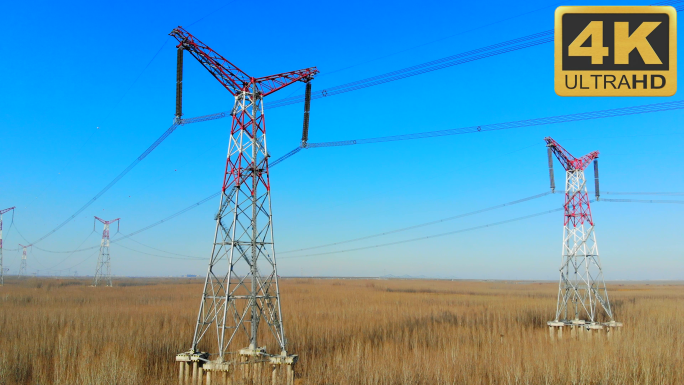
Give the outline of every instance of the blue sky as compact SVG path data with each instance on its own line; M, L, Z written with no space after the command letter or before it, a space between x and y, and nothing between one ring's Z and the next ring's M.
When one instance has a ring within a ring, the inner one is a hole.
M20 263L16 243L38 239L72 214L128 165L172 124L175 96L175 43L167 34L179 24L254 77L312 66L322 71L312 87L321 89L553 28L553 11L560 3L549 1L469 3L439 1L414 3L345 1L341 2L122 2L110 3L76 2L13 2L6 5L2 93L0 97L0 208L17 206L13 228L8 230L11 216L5 215L5 265L15 274ZM548 191L545 136L551 136L577 157L593 150L600 151L602 191L683 191L681 111L659 113L401 142L305 150L273 169L271 178L277 252L335 242L439 219ZM345 140L453 128L680 100L679 94L669 98L561 98L553 91L553 45L543 45L312 102L310 141ZM562 214L558 213L511 224L395 246L305 258L281 258L280 274L376 276L385 274L442 277L510 279L556 279L561 250ZM92 234L94 214L107 219L121 217L121 232L127 234L165 217L219 190L228 140L228 119L182 126L122 180L74 220L37 246L55 251L98 245L101 228ZM592 207L606 279L684 279L681 205L597 203ZM167 259L141 253L176 256L167 252L209 258L217 199L144 233L111 248L114 274L143 276L205 273L206 261ZM321 251L333 251L453 231L561 207L563 196L557 194L501 210ZM188 117L229 110L233 97L187 54L184 82L184 114ZM302 104L267 110L269 148L276 157L297 146L301 134ZM28 271L68 270L93 275L97 256L91 251L57 255L33 248L28 263ZM303 92L296 84L269 97L273 100ZM556 164L557 186L563 184L560 166Z

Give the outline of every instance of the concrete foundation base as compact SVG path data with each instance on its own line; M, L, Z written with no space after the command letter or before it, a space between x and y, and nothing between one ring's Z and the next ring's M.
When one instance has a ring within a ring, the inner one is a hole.
M582 320L573 320L569 321L550 321L546 323L549 329L549 336L551 341L562 340L564 329L571 339L611 338L614 334L618 333L623 324L618 322L612 321L605 323L590 322Z
M200 384L203 373L202 367L209 356L209 354L205 352L184 352L176 355L176 360L179 365L179 385L191 385Z
M175 356L179 366L178 385L235 385L242 384L265 385L294 385L294 367L298 360L298 355L288 355L284 352L280 355L273 356L266 354L264 348L251 349L247 348L239 351L237 360L231 361L209 361L209 353L199 352L195 353L191 352L181 353Z

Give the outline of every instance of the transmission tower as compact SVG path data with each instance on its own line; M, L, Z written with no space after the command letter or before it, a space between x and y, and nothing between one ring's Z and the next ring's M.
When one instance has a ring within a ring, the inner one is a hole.
M112 287L110 256L109 248L110 246L110 233L109 228L110 224L117 222L117 233L120 217L110 221L106 221L96 216L94 218L94 230L96 224L95 220L99 221L104 224L103 232L99 254L94 277L92 286L98 286L98 283L104 282L105 286Z
M15 207L11 207L6 209L0 210L0 286L4 286L4 275L3 252L3 240L2 236L3 222L3 214L15 209Z
M558 328L558 335L562 336L563 327L569 326L574 334L576 329L582 332L589 331L609 330L622 324L614 321L600 261L584 171L588 165L594 162L596 199L599 200L598 167L598 152L595 151L577 159L551 138L546 137L552 191L556 189L553 174L553 154L557 158L566 171L564 214L564 227L558 298L555 319L548 322L551 335L554 335L554 328ZM599 312L602 309L606 317L599 317Z
M228 152L211 256L190 351L177 355L176 360L180 362L180 377L189 376L190 364L193 368L193 377L201 381L205 371L209 383L212 372L216 375L234 370L240 359L243 376L251 377L258 383L264 362L273 365L272 375L275 380L278 366L287 365L287 383L293 383L293 366L297 359L297 355L288 355L286 338L282 318L276 261L273 242L269 170L269 153L267 148L263 98L295 82L309 83L318 72L315 67L258 78L251 77L179 26L169 34L179 41L176 113L176 121L181 121L182 52L187 51L205 67L235 98L231 114L232 119ZM210 354L200 351L200 343L203 349L217 349L213 360L208 360Z
M22 247L22 255L20 267L19 272L19 278L25 277L27 273L26 271L27 269L27 248L31 247L33 245L23 245L19 244L20 247Z

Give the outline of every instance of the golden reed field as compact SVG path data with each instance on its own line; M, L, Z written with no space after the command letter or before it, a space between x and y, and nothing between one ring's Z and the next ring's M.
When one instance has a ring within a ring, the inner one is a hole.
M610 284L608 288L616 319L626 326L614 338L550 341L545 323L554 316L557 287L555 283L326 279L282 279L281 284L284 318L291 352L301 356L296 368L296 384L684 384L684 284ZM177 384L175 354L189 349L202 287L201 280L179 279L128 279L116 281L114 288L91 288L87 280L31 279L20 281L9 278L0 290L0 384Z

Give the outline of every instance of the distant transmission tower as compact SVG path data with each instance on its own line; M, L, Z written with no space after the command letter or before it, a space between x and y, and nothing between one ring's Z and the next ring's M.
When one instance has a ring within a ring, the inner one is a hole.
M554 336L554 328L558 328L558 335L562 336L563 327L569 326L574 334L576 328L581 332L604 329L608 330L623 325L614 321L600 261L584 171L586 167L594 160L596 200L599 200L598 167L598 152L594 151L580 158L576 158L551 138L545 138L548 150L551 189L555 190L552 155L555 155L566 171L566 180L564 214L564 229L558 298L555 319L548 322L551 335ZM600 322L598 311L602 308L605 314L604 322Z
M3 256L3 240L2 236L3 222L3 214L15 209L15 207L11 207L6 209L0 210L0 286L4 286L4 275L5 269L4 271Z
M306 69L258 78L251 77L179 26L170 33L179 41L178 61L182 64L182 50L189 51L235 98L233 109L228 153L212 251L193 339L190 351L176 355L176 360L180 362L180 381L189 375L191 363L193 382L202 383L205 372L209 383L213 372L217 377L240 367L243 375L257 383L261 383L263 363L272 365L272 375L275 382L278 367L286 364L288 385L294 382L293 367L297 360L297 355L288 355L286 338L282 319L278 279L273 241L269 170L269 153L267 149L263 98L295 82L308 83L318 72L314 67ZM182 75L177 75L176 121L180 120L180 98ZM200 342L203 349L216 349L215 360L208 361L209 353L200 351ZM182 74L182 66L178 64L178 73Z
M98 283L104 281L105 286L112 287L111 270L109 246L110 248L110 233L109 228L110 224L117 222L117 226L119 226L120 217L110 221L106 221L96 216L94 218L104 224L100 250L99 254L92 286L98 286ZM94 220L94 229L96 224Z
M27 248L31 247L33 245L23 245L19 244L20 247L22 247L22 255L20 267L19 272L19 277L21 278L26 276L27 274Z

